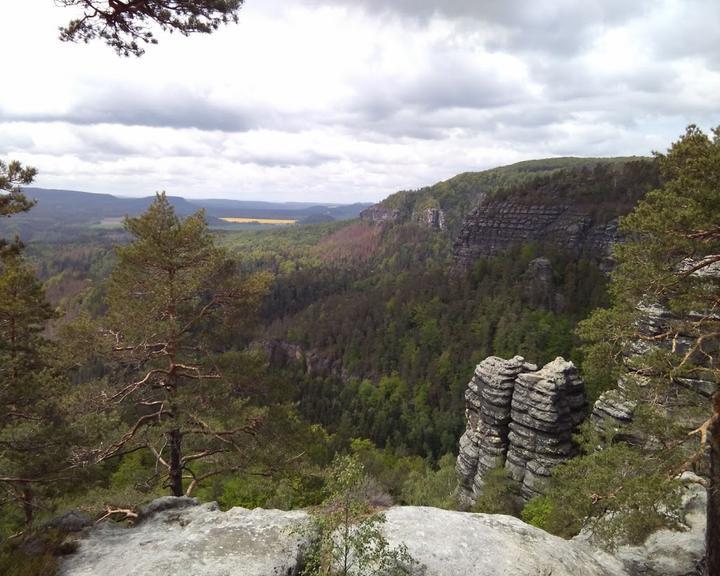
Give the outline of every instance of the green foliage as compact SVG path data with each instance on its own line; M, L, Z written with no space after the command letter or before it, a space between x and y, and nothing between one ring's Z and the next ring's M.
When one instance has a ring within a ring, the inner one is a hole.
M408 475L402 489L402 499L405 504L416 506L430 506L445 509L453 510L457 508L456 494L457 488L457 476L455 470L456 458L454 454L450 453L442 456L438 462L437 469L428 466L424 471L414 470Z
M500 466L489 471L483 478L483 485L482 492L477 498L472 508L473 512L510 515L517 516L520 511L520 499L517 484L510 477L504 467Z
M519 353L539 365L561 356L577 361L579 356L571 328L592 308L604 303L604 276L595 262L563 254L544 246L520 246L494 258L482 260L466 276L450 273L450 260L431 232L408 225L388 229L376 253L369 260L343 273L328 265L289 276L279 275L262 314L271 325L266 334L278 340L289 341L327 360L327 365L342 366L342 375L324 372L303 374L285 368L286 377L298 381L299 408L305 417L339 433L341 423L348 428L347 438L365 437L377 445L434 459L454 450L463 426L464 390L469 377L467 368L490 354L513 356ZM556 273L551 289L565 305L554 310L533 306L534 297L523 278L529 263L539 251L547 254ZM316 289L315 281L325 283Z
M30 210L35 203L27 199L25 195L21 192L20 186L30 184L34 179L37 173L37 169L30 167L24 167L19 161L11 161L7 163L0 160L0 217L7 216Z
M520 516L523 521L529 524L555 534L560 534L562 531L552 526L551 519L558 513L554 510L556 505L551 498L544 496L535 496L527 502L525 506L522 508ZM573 535L571 532L568 537Z
M587 341L585 371L597 393L620 377L630 399L638 402L632 433L646 441L647 447L610 446L559 469L556 478L564 493L556 493L555 503L563 502L563 508L572 510L573 518L564 520L568 526L588 525L609 541L637 540L658 524L677 526L678 485L667 479L690 467L701 473L705 446L698 446L692 431L705 420L712 446L708 493L711 502L708 529L719 530L717 516L720 509L717 486L720 481L720 436L717 422L720 417L720 402L711 407L703 395L693 391L695 378L714 384L720 383L716 355L720 339L720 321L714 312L720 304L720 279L712 269L720 259L720 193L720 128L708 136L692 125L666 154L656 154L663 185L647 194L631 214L621 219L621 228L629 240L615 248L616 265L610 286L611 308L597 311L579 326L579 335ZM652 306L664 307L664 331L650 334L642 328ZM720 558L713 562L720 570Z
M68 25L60 29L60 38L64 41L81 41L86 43L99 38L108 44L120 55L127 56L131 55L140 56L144 53L143 44L156 44L157 40L151 30L155 25L164 31L175 31L183 35L194 33L210 33L218 29L220 25L238 21L237 13L242 5L244 0L195 0L191 3L184 0L137 0L127 3L104 0L58 0L58 5L70 7L80 6L84 16L70 21Z
M682 529L682 483L672 477L673 466L678 462L670 458L661 458L670 454L652 452L653 459L664 462L663 466L644 470L638 469L638 462L647 462L651 453L624 443L609 444L597 450L599 438L587 438L592 442L586 455L573 459L554 469L550 488L545 496L532 499L522 511L522 519L552 533L565 537L572 537L582 529L590 530L598 540L611 548L620 543L642 543L647 536L662 526Z
M339 456L334 461L328 472L326 483L328 497L316 512L310 532L314 537L302 574L306 576L324 575L359 576L397 576L417 573L418 566L403 546L392 548L382 533L383 515L374 513L367 499L368 480L363 467L355 457Z
M53 346L43 335L47 322L56 315L46 301L42 287L22 256L21 245L16 242L12 249L0 253L0 406L0 509L5 515L12 504L22 508L25 524L31 524L41 500L52 495L60 471L67 466L67 456L71 439L63 397L66 389L66 382L52 367ZM11 531L12 522L2 528Z
M159 194L154 204L140 217L126 219L126 227L134 241L117 249L118 262L109 280L107 289L108 311L102 320L105 334L111 336L113 360L118 363L105 396L110 400L105 407L125 424L120 424L114 438L107 440L104 448L90 453L96 462L142 448L150 451L162 473L154 473L148 481L152 485L164 477L175 495L183 494L184 476L190 480L188 490L192 491L202 480L247 467L258 450L257 436L268 410L238 395L233 378L223 379L212 356L213 345L231 319L249 316L266 289L268 278L262 274L242 280L236 275L234 267L215 246L201 212L180 221L164 194Z

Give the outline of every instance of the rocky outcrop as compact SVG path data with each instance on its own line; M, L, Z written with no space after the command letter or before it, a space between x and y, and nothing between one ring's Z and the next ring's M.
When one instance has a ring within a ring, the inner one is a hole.
M529 262L527 269L522 278L523 292L523 302L533 309L541 309L558 312L564 309L563 295L555 289L553 278L554 272L550 260L541 256Z
M382 203L370 207L360 213L360 218L365 221L375 224L394 224L410 221L423 226L436 230L445 230L446 226L444 211L437 207L419 208L411 212L385 207Z
M482 492L485 476L489 470L503 466L520 487L521 496L526 500L542 491L544 481L548 478L553 467L575 455L572 434L579 423L584 419L586 402L584 386L574 365L560 357L540 369L517 356L510 360L489 357L478 365L466 392L466 430L461 439L456 469L460 480L460 500L467 506Z
M303 550L308 540L299 531L308 521L308 515L302 511L287 512L275 510L250 510L235 508L226 512L220 512L216 504L194 505L185 502L181 508L164 505L134 528L127 528L115 523L107 522L93 528L79 544L78 552L64 560L59 576L89 576L122 574L126 576L292 576L298 573Z
M586 401L584 384L580 378L576 366L559 357L537 372L518 375L513 395L508 452L506 466L512 478L521 483L523 498L528 499L542 492L543 485L549 476L552 468L574 456L577 452L571 437L576 428L585 418Z
M427 208L414 213L413 214L413 221L427 227L438 230L445 230L445 216L443 210L436 208Z
M453 253L457 263L462 267L467 267L479 257L496 255L512 246L530 242L549 243L576 255L587 253L599 259L608 258L612 244L620 239L616 219L601 220L590 209L563 203L530 204L509 200L484 199L465 219L459 234L454 243Z
M610 556L581 543L562 540L511 516L455 512L424 507L396 507L387 511L384 532L391 546L404 544L410 554L426 571L426 576L626 576L623 565Z
M374 223L396 223L400 221L400 211L396 209L387 208L380 204L376 204L364 210L360 214L360 219Z
M159 511L132 529L108 522L90 529L80 541L77 552L62 561L60 576L95 576L99 574L134 576L294 576L301 568L303 551L308 541L308 515L303 511L251 510L236 508L221 513L213 503ZM508 516L464 513L419 507L397 507L386 510L383 530L391 546L404 545L418 564L417 576L534 576L548 574L555 576L629 576L620 562L582 542L565 541Z
M298 345L279 340L257 340L250 345L251 349L258 349L263 351L272 365L281 367L291 363L298 363L303 366L306 373L311 376L337 376L345 381L350 378L343 368L341 360L331 358L315 350L306 350Z
M635 380L641 383L645 375L636 371L631 362L633 356L643 354L653 349L660 348L668 350L672 347L680 355L686 354L693 345L694 339L681 333L677 334L672 338L658 339L658 336L667 332L670 325L679 320L666 308L657 304L643 304L637 307L641 313L637 326L637 332L640 337L630 344L626 360L630 373ZM635 430L629 430L637 402L628 391L626 381L620 380L615 388L603 393L594 404L591 417L596 429L604 433L610 432L616 442L620 440L635 444L641 444L646 440ZM673 382L677 390L689 393L683 401L675 401L675 406L667 405L670 414L674 410L680 413L683 404L695 404L707 401L718 389L717 383L699 373L698 377L675 377ZM712 271L702 271L706 275L713 275ZM720 270L714 273L720 276Z

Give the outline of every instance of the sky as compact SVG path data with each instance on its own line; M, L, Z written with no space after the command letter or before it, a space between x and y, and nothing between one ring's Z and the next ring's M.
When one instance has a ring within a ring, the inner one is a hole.
M102 43L66 44L58 40L57 28L74 14L50 0L2 0L0 11L0 160L16 159L38 168L37 186L137 196L164 190L171 195L277 201L375 202L396 191L420 188L463 172L481 170L526 159L560 156L648 155L654 150L664 151L692 122L707 130L720 124L720 2L716 0L287 0L246 0L238 23L207 36L160 35L143 57L121 58Z

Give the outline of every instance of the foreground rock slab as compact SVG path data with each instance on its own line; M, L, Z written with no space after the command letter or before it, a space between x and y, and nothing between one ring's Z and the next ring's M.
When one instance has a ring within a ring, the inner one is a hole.
M310 517L303 511L251 510L237 508L221 513L214 504L190 506L185 502L182 507L166 509L166 503L132 529L108 523L90 529L80 542L78 552L64 561L60 576L92 576L121 574L125 576L292 576L298 573L306 541L301 532ZM581 542L562 540L509 516L462 513L423 507L395 507L386 511L385 535L393 546L404 544L411 555L425 569L417 573L431 576L628 576L621 563Z
M568 541L554 536L510 516L456 512L426 507L396 507L387 511L384 533L392 545L405 544L411 556L426 568L426 576L626 576L623 565L609 555L595 550L579 542Z
M304 539L297 531L308 519L307 514L301 511L253 510L237 508L222 513L214 503L197 506L164 510L146 519L135 528L126 528L115 524L105 523L92 529L86 538L80 541L78 553L65 560L60 570L60 576L96 576L100 575L147 576L289 576L296 575Z

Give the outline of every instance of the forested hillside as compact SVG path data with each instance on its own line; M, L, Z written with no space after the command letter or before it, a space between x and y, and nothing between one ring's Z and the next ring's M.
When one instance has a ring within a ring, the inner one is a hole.
M459 270L453 252L453 224L470 215L471 198L483 193L504 201L564 202L603 214L607 221L629 210L633 202L658 181L651 161L614 159L611 163L574 159L525 163L477 174L466 174L416 193L399 193L380 204L380 208L403 206L401 214L409 214L431 197L451 215L448 229L440 229L403 217L379 223L365 220L348 224L320 238L298 230L294 241L303 247L297 251L281 236L269 233L228 236L226 242L255 268L269 267L279 275L261 311L265 327L258 336L264 349L296 384L301 413L346 438L359 436L401 452L435 459L454 450L463 425L464 388L475 364L490 354L512 356L518 353L541 365L559 355L582 362L573 333L574 326L594 308L605 304L606 263L603 253L567 251L562 241L519 241L493 257L482 258ZM289 360L302 355L301 363Z
M577 159L528 163L478 174L466 174L416 193L400 193L380 205L380 210L401 200L407 208L435 197L449 216L448 226L438 227L412 217L378 221L371 218L255 231L210 231L198 215L181 219L165 196L159 196L144 215L127 219L124 232L100 230L62 242L31 243L24 252L60 313L44 315L35 328L46 374L61 395L44 409L55 414L56 434L70 450L48 469L49 482L26 493L18 480L19 497L7 499L4 531L43 511L75 506L121 518L138 503L166 490L217 500L223 505L298 507L320 501L324 495L322 470L337 452L353 452L395 501L453 507L454 455L464 424L464 389L475 365L488 355L523 356L541 365L559 355L583 363L573 328L593 309L607 303L607 258L591 249L571 250L554 238L515 240L496 253L458 264L455 230L474 225L472 207L488 196L501 203L539 202L575 206L612 221L658 181L652 161L615 159L608 163ZM596 381L589 393L595 397L608 382ZM11 421L4 433L19 433ZM25 462L18 458L18 479Z

